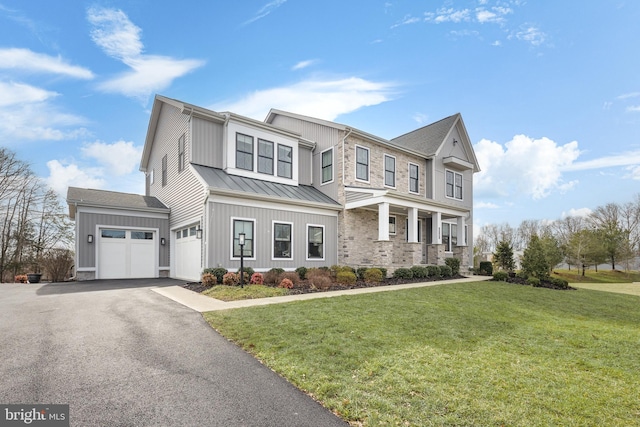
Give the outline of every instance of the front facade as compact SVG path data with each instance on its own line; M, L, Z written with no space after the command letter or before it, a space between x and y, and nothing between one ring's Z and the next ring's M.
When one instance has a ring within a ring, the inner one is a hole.
M198 280L204 267L223 267L235 272L240 266L240 233L244 234L243 264L261 272L276 267L292 270L300 266L313 267L340 265L394 268L423 264L442 264L447 256L460 257L462 266L469 266L472 258L472 176L479 168L460 114L391 140L386 140L343 125L273 109L264 122L229 113L221 113L157 95L152 111L140 168L146 179L146 193L144 197L166 211L143 211L146 216L162 215L166 225L150 226L165 245L157 245L157 273L151 277L164 275L187 280ZM77 252L94 261L78 259L78 279L82 269L95 268L95 274L84 274L84 278L102 278L110 268L102 259L107 249L88 246L85 235L91 230L99 233L98 220L76 215ZM122 224L126 237L130 237L131 219L123 211ZM82 203L75 208L74 193L81 189L70 189L68 202L80 213ZM111 275L131 275L131 267Z

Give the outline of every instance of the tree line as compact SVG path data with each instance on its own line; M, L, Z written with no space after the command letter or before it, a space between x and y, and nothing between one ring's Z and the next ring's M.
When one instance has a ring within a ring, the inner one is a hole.
M5 147L0 147L0 281L12 282L16 276L29 273L45 273L53 280L63 280L73 265L73 254L70 249L73 239L73 226L58 195L40 178L35 175L28 163L18 158L15 153Z
M621 266L628 270L633 260L640 256L640 192L629 202L620 204L612 203L597 207L587 216L569 216L555 221L525 220L515 229L507 223L481 226L478 237L474 240L474 258L480 258L482 254L495 252L499 248L501 253L509 247L514 251L523 251L529 247L533 238L537 240L535 244L541 246L552 267L564 262L571 268L573 266L584 269L591 266L607 263L614 269Z

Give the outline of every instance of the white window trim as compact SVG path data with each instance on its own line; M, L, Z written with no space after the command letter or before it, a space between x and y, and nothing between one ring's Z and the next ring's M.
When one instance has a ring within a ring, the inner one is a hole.
M272 227L271 225L272 234L271 257L272 261L294 261L294 226L293 222L276 220L272 220ZM279 258L275 256L275 224L285 224L291 226L291 234L290 238L291 248L291 257L287 258Z
M318 224L312 224L308 223L306 226L305 240L306 244L305 249L305 255L306 261L325 261L326 255L326 230L324 225ZM309 227L318 227L322 228L323 243L323 249L322 258L309 258Z
M383 183L385 187L396 189L397 178L397 174L398 170L397 165L397 160L395 156L388 154L384 154L383 157L383 162L382 169L384 174L383 177ZM388 185L386 182L386 171L387 173L386 164L386 159L388 158L392 158L394 162L394 170L393 172L394 176L393 185Z
M330 184L334 182L335 159L334 154L333 147L323 150L320 154L320 177L321 185L325 185ZM331 151L331 177L329 181L323 182L323 168L322 161L324 153L328 151Z
M289 180L293 179L294 173L293 169L294 167L294 150L292 146L285 144L278 143L276 148L276 152L274 154L275 159L274 176L280 178ZM280 162L280 158L279 156L280 152L279 147L285 147L290 149L291 157L291 162L282 162L291 165L291 176L289 177L278 174Z
M254 172L257 170L256 142L256 138L252 135L249 135L238 131L235 132L234 149L234 161L236 169L245 171ZM252 165L251 169L246 169L238 166L238 136L240 135L246 137L251 138L252 154L251 152L252 161Z
M420 194L420 168L419 164L411 162L408 162L408 192L412 194ZM412 191L411 188L411 166L416 166L418 173L418 187L417 191Z
M370 183L371 167L371 152L370 148L356 144L354 150L354 174L355 180L361 182ZM365 180L361 179L357 177L357 164L358 166L357 158L357 154L358 148L361 148L367 151L368 155L367 174L367 179Z
M234 257L234 222L237 220L249 222L253 222L253 257L244 257L243 260L256 260L257 247L256 238L256 219L252 218L232 217L230 219L230 260L240 260L240 257Z
M445 177L444 182L445 186L445 190L444 194L446 198L453 200L460 201L464 201L464 193L465 195L464 186L464 176L462 173L449 169L445 169ZM453 197L447 195L447 181L446 177L448 171L454 174L453 189ZM455 181L456 175L460 175L461 177L462 198L457 198L455 197L456 189Z
M397 216L395 215L389 215L389 225L391 225L391 221L392 217L394 221L393 223L394 225L394 229L395 230L391 231L391 227L389 227L389 235L396 235L397 233L397 228L398 224L397 221Z
M276 144L272 141L262 138L257 137L257 153L256 172L264 175L273 176L277 166L277 162L275 158L276 156ZM271 159L272 163L272 169L271 173L263 172L260 171L260 142L265 142L271 144L272 151L272 155Z

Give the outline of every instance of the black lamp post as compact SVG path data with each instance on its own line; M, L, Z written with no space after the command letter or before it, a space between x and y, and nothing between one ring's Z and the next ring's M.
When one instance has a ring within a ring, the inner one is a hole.
M239 233L240 258L240 284L241 288L243 288L244 282L244 274L243 265L244 253L245 237L245 233Z

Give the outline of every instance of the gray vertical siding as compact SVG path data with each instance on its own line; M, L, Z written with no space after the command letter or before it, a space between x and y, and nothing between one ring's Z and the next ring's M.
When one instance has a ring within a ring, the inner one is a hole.
M169 224L168 219L152 218L147 218L138 216L116 215L104 213L94 213L78 212L76 220L78 229L77 239L78 247L78 264L77 268L96 268L96 247L98 243L98 236L95 236L97 225L103 225L112 226L118 228L125 228L130 227L134 228L159 229L157 239L164 237L167 242L165 246L159 245L159 267L169 267L169 242L171 237L169 231ZM86 236L90 234L94 235L94 243L88 244Z
M294 212L287 210L285 205L282 209L272 209L234 205L215 202L210 202L209 207L208 242L209 248L209 254L206 267L216 267L221 266L228 269L239 269L239 260L231 260L231 217L255 220L255 261L245 260L246 266L262 270L277 267L287 269L294 269L301 266L314 267L337 265L337 215L329 213L325 215L312 213ZM293 256L292 260L272 260L273 233L272 224L273 220L293 223L292 230L292 236ZM325 225L324 245L325 261L306 261L306 244L307 224Z
M218 168L223 168L223 136L224 126L221 124L194 117L192 120L192 150L190 159L193 163Z
M298 180L299 184L304 185L312 185L313 181L312 173L314 169L312 165L312 154L311 150L300 146L298 153Z

